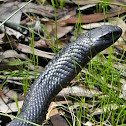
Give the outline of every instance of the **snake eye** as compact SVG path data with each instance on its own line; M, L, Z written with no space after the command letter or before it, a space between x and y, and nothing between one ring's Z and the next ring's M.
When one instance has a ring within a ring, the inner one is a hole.
M104 38L106 40L111 40L109 39L113 36L109 34L105 35Z

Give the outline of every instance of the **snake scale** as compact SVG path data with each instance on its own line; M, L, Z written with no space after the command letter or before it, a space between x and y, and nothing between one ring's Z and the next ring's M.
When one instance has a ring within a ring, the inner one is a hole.
M80 71L90 60L92 58L100 52L108 47L118 40L117 39L121 36L122 32L121 28L117 26L108 25L104 25L100 27L89 31L81 35L78 39L73 42L72 42L65 47L57 53L57 54L49 63L45 68L43 72L40 75L35 81L28 92L28 93L23 104L23 106L20 113L17 117L32 122L39 124L41 124L44 119L47 112L48 107L51 102L60 91L69 84L69 83ZM15 119L9 123L8 126L32 126L32 124L16 119Z

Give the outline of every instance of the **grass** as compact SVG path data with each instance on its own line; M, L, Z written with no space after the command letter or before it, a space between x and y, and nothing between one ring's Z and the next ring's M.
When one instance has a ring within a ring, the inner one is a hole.
M31 0L28 2L23 6L16 11L14 11L16 12L11 15L5 20L0 24L0 27L12 17L19 11L26 6L31 2L33 1Z
M120 126L125 124L126 108L126 101L122 98L120 98L121 88L120 80L125 78L122 73L126 74L126 71L124 71L120 69L115 68L114 63L115 65L115 59L112 58L113 46L108 49L109 54L107 60L106 58L102 53L98 54L95 58L88 63L87 67L88 69L84 68L81 72L77 77L77 83L82 84L83 84L86 91L86 87L87 88L91 90L94 88L96 88L103 93L98 95L91 97L93 98L79 97L71 97L74 101L78 103L76 106L68 103L68 107L62 105L58 105L60 109L68 112L72 117L72 123L64 114L64 117L67 121L70 126L80 126L81 123L88 120L88 121L93 123L95 125L111 125L116 126L116 125ZM28 88L28 78L31 74L29 70L30 65L27 70L28 71L24 70L27 68L23 67L19 68L20 69L20 73L12 73L12 71L1 71L0 73L5 72L10 72L10 77L14 76L18 76L18 77L22 76L25 78L22 80L23 84L24 95L25 95ZM38 59L39 58L34 55L34 33L39 35L42 39L43 38L41 35L32 30L30 30L31 46L33 50L33 55L30 55L30 59L36 67L38 64ZM97 10L99 12L103 11L105 15L107 10L107 6L110 4L114 4L115 6L115 3L111 3L111 1L101 1ZM58 49L58 45L59 41L58 42L57 34L55 35L56 43L56 47L53 43L44 25L40 25L43 27L48 37L48 39L52 45L52 48L55 53L59 51ZM77 23L76 22L74 36L77 37L78 31L80 35L81 33L81 13L79 9L78 20ZM53 0L51 0L54 10L55 16L56 34L57 32L57 21L56 10L55 6L62 8L64 4L64 1L60 1L60 5L57 1L56 6ZM120 60L116 62L119 66L121 62L126 62L126 60L123 61L125 50L124 50L123 54L120 59ZM17 11L16 12L5 20L1 25L1 26L9 20ZM33 74L36 79L37 74L35 69L35 71ZM99 115L95 115L98 110L100 110L101 111ZM85 105L88 104L92 106L91 108L87 108L89 107ZM24 62L19 62L16 64L24 64ZM2 88L5 84L7 80L6 80L1 87ZM18 107L18 104L17 99L15 98L16 103ZM3 115L7 116L9 115L0 113L0 115ZM15 118L19 119L16 117L11 116L11 117ZM16 63L9 63L14 65ZM27 29L26 27L20 26L22 27ZM67 100L70 98L64 98ZM126 6L124 5L118 5L121 6ZM99 119L96 118L99 117ZM33 0L29 1L30 2ZM78 7L79 8L79 4Z

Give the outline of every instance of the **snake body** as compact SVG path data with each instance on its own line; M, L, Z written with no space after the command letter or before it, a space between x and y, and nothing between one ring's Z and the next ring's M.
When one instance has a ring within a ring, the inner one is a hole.
M81 35L76 41L72 42L65 47L57 53L57 54L50 62L45 68L43 72L40 75L35 81L28 92L27 96L26 97L22 108L20 113L17 117L31 122L33 122L39 124L41 124L44 119L47 112L48 107L50 103L61 90L69 84L69 83L80 71L90 60L92 58L100 52L105 49L111 45L119 38L122 33L122 30L118 27L117 26L105 25L101 26L101 27L91 30L86 33ZM8 126L32 126L32 124L16 119L15 119L9 123Z

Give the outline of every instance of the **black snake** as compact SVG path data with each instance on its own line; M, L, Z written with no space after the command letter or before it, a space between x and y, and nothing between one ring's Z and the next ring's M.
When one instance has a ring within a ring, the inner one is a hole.
M101 27L91 30L86 33L81 35L76 41L72 42L65 47L57 53L57 54L50 62L45 68L43 72L40 75L35 81L31 87L31 89L29 90L20 113L17 117L32 122L39 124L41 124L44 119L47 112L48 107L50 103L61 90L68 85L68 84L80 71L90 60L92 58L100 52L108 47L114 43L121 36L122 32L122 30L118 27L116 26L106 25L101 26ZM13 121L8 124L8 126L31 126L32 124L19 120L15 119Z

